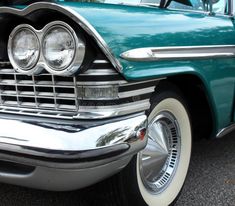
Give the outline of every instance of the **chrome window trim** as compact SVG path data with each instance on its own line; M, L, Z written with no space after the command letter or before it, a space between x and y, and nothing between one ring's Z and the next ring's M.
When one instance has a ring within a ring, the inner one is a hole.
M223 15L223 13L214 13L210 11L200 10L196 10L184 9L170 8L166 8L173 11L181 11L193 13L203 14L208 15L212 15L216 14L216 16L225 16L223 17L233 16L233 0L228 0L229 3L230 1L231 7L231 11L230 9L231 13L230 11L229 13L229 9L227 14L226 12L225 14L225 10ZM225 6L226 8L226 5Z
M232 16L233 18L234 14L234 9L233 6L234 8L234 4L233 0L228 0L228 15Z
M129 50L125 52L120 55L123 59L125 59L129 61L135 61L139 62L148 61L153 61L174 60L181 60L198 59L219 58L231 57L235 57L235 45L215 45L211 46L184 46L162 47L152 47L140 48Z
M48 3L42 2L44 3L38 2L40 3L35 3L30 5L24 9L21 10L19 9L7 7L0 7L0 14L11 14L21 16L25 16L39 9L48 9L55 10L62 13L67 16L71 19L73 20L80 26L90 35L96 40L99 46L104 53L117 71L122 72L122 67L119 61L114 56L106 43L100 35L90 23L83 17L72 9L68 7L63 6L53 3Z

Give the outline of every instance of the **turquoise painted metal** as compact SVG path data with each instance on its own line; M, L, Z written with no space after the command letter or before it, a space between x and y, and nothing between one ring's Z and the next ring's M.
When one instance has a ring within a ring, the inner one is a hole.
M182 74L190 74L195 75L201 79L207 91L207 95L214 113L215 119L215 131L218 131L231 123L233 115L234 95L235 71L235 58L179 61L147 62L139 62L127 61L121 58L120 54L128 50L143 47L185 46L218 45L228 45L235 44L235 33L233 21L230 17L222 16L209 16L209 14L190 11L189 12L164 9L160 9L155 7L133 6L93 3L88 3L66 2L68 3L59 3L64 6L69 7L81 15L93 26L104 39L112 52L122 65L123 69L123 76L129 81L163 77Z

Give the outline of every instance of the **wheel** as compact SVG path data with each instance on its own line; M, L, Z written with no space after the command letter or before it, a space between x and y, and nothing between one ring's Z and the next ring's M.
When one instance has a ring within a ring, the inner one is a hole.
M134 205L165 206L174 204L183 186L187 173L190 161L191 151L191 128L189 115L182 95L176 88L171 85L163 87L152 100L151 110L148 116L148 125L147 132L148 142L146 148L137 154L130 163L120 175L120 187L122 188L123 196L126 205Z

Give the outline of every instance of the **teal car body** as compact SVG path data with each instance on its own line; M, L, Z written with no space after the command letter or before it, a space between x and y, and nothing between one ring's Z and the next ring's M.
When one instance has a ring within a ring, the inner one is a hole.
M46 2L22 0L26 5L13 0L0 3L0 163L4 164L0 172L0 181L30 187L49 190L63 191L77 189L91 185L127 168L137 174L128 173L133 184L138 186L137 191L144 204L165 206L174 202L182 187L186 176L190 160L192 137L222 137L235 128L235 33L232 0L190 0L160 0L160 2L149 0L122 3L101 1L96 3L89 1L60 1Z

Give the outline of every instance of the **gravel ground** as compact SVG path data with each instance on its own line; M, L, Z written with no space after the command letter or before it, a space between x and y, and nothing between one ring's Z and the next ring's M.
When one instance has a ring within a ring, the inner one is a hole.
M185 186L179 199L176 205L179 206L235 206L235 133L234 133L222 139L212 140L201 140L195 143L194 144L190 169ZM113 194L109 189L105 189L101 184L82 190L78 191L62 193L49 192L29 189L5 184L0 184L0 206L60 206L105 206L118 205L115 203L111 203L113 199Z

